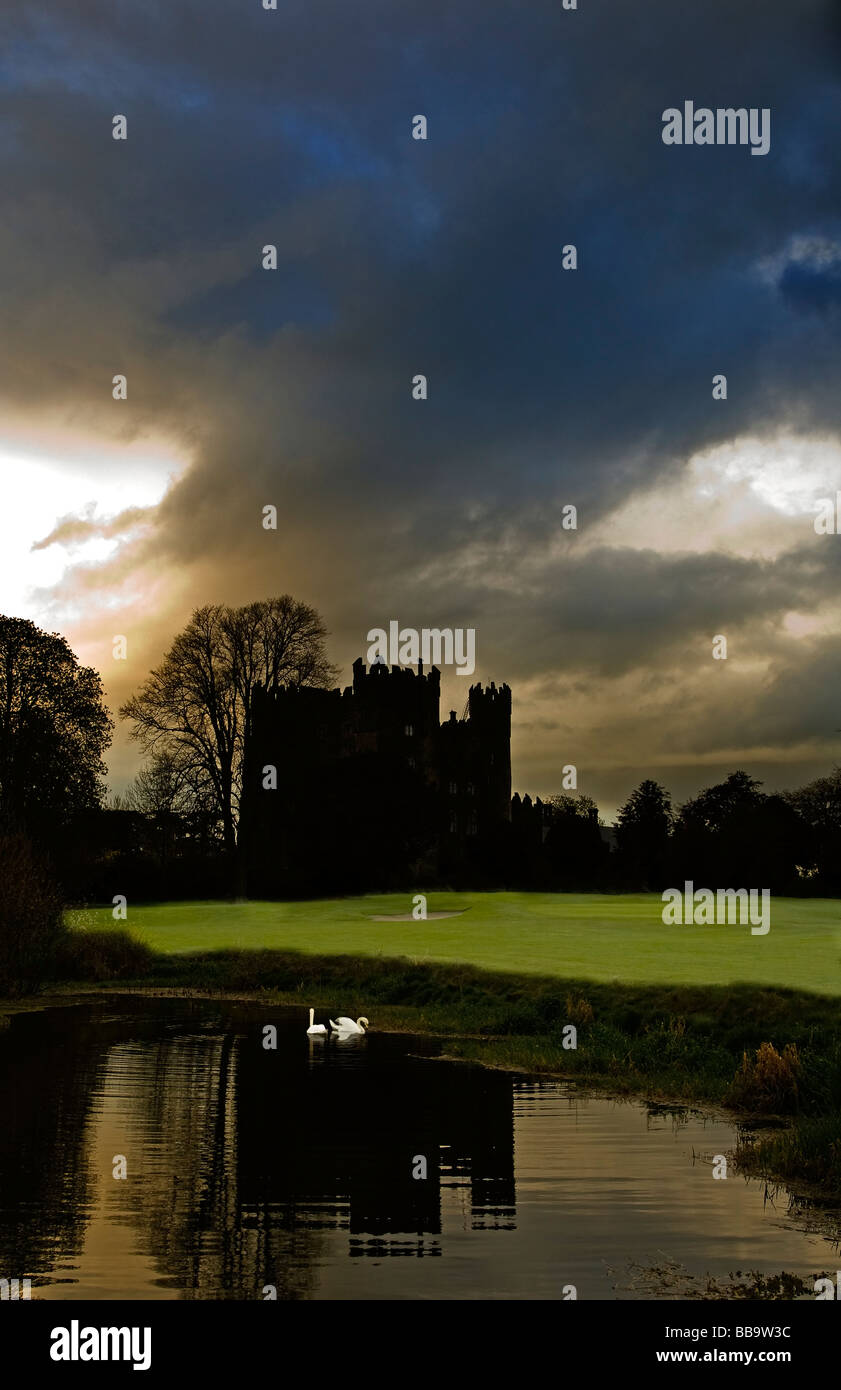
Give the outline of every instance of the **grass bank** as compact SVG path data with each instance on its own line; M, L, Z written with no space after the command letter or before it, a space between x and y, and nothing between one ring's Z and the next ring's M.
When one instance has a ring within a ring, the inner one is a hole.
M199 902L129 905L127 927L156 953L175 954L227 950L263 949L361 957L406 957L413 961L467 964L483 970L594 981L657 985L730 985L779 986L841 996L841 906L836 900L772 898L770 932L755 937L747 925L667 926L662 922L662 900L657 894L435 893L428 895L428 910L462 914L440 920L376 921L376 917L411 913L410 893L298 902ZM70 926L113 928L111 907L66 914Z
M829 995L780 986L638 983L573 976L483 970L473 965L368 956L258 949L160 952L124 933L72 931L61 971L63 980L112 982L129 987L233 995L316 1008L320 1016L365 1013L375 1028L430 1033L444 1037L446 1055L485 1064L574 1079L621 1094L733 1108L744 1119L779 1127L756 1143L749 1139L740 1147L740 1162L748 1170L841 1198L841 1003Z

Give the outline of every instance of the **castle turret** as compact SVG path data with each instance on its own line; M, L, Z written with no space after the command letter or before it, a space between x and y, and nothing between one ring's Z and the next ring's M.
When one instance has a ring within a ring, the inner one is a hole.
M482 774L488 806L494 816L509 821L511 812L511 765L510 750L511 728L511 691L507 683L497 688L493 681L484 691L480 683L470 688L468 705L470 721L478 747L481 751Z

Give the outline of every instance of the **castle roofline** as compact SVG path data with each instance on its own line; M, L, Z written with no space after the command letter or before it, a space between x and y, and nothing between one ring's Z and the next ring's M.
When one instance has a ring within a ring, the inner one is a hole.
M393 664L389 667L385 662L375 662L366 668L364 659L360 656L355 659L352 665L354 685L360 680L372 678L380 679L384 676L390 676L400 678L418 678L423 681L440 682L440 669L434 665L429 668L428 672L424 673L424 663L422 659L417 662L417 666L404 666Z

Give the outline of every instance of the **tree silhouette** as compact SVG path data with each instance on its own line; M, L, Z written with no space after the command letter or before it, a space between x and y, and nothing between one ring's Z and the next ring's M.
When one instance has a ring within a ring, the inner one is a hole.
M803 857L801 867L804 877L819 877L823 889L835 895L841 887L841 768L835 767L831 774L816 779L800 788L783 793L783 798L797 813L808 830L809 835L808 848Z
M218 605L196 609L187 627L176 638L160 666L152 671L141 690L120 709L120 716L133 722L132 734L147 753L169 756L196 796L212 804L221 824L225 851L232 861L236 854L245 742L250 724L253 685L267 685L320 686L329 683L337 674L325 655L326 630L316 610L286 595L235 609Z
M632 793L619 812L617 822L617 837L618 849L624 860L640 878L640 882L647 888L656 889L662 888L667 873L672 822L671 798L667 790L654 780L646 779Z
M736 771L723 782L705 789L681 808L676 822L674 840L675 862L680 872L710 885L768 887L776 892L791 891L798 884L798 868L808 855L809 828L796 810L779 795L767 795L759 790L761 783L743 771Z
M21 828L42 841L54 838L58 828L68 823L77 812L98 806L103 799L105 766L101 757L110 743L113 725L102 699L102 683L97 671L81 666L63 636L45 633L28 620L0 616L0 817L7 826Z
M544 816L548 824L544 845L544 852L550 884L565 890L579 885L594 886L605 872L608 849L601 837L597 802L581 792L578 795L560 794L548 798L544 805Z

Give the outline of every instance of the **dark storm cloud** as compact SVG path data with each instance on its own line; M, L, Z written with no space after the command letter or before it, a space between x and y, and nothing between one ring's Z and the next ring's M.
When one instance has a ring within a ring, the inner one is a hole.
M806 265L798 264L787 266L780 280L780 292L794 307L825 314L841 305L841 262L825 268L816 268Z
M285 3L277 13L220 0L133 4L76 0L43 14L6 4L0 10L0 170L8 214L0 231L0 287L7 313L0 360L8 405L41 412L55 407L124 438L159 429L180 443L193 466L160 507L156 533L122 554L119 564L195 570L194 599L240 600L288 587L322 606L343 663L358 653L366 628L394 615L417 625L475 620L498 677L663 670L706 632L774 621L824 590L834 562L799 551L772 562L712 554L679 556L607 546L544 559L567 501L592 525L653 479L675 477L692 452L747 433L840 431L836 315L801 311L837 303L837 271L784 260L796 237L837 239L841 220L836 148L841 108L837 11L827 2L740 4L607 3L564 12L557 1ZM691 98L699 105L771 107L771 153L755 159L746 148L668 148L661 143L661 111ZM259 532L260 508L269 501L280 509L277 538ZM115 371L130 376L126 409L109 400ZM418 371L430 377L429 401L412 402L409 382ZM258 269L263 244L278 245L279 271ZM128 115L129 141L110 140L113 113ZM410 140L411 116L429 117L429 141ZM728 374L728 401L711 400L712 376ZM561 270L561 247L578 246L579 270ZM776 280L758 268L782 256Z
M544 669L612 678L634 670L667 673L672 666L707 668L714 634L729 634L732 656L748 649L754 658L759 650L774 654L774 638L763 629L791 611L807 611L837 599L841 570L839 550L832 545L803 547L765 563L725 554L660 555L655 552L604 547L587 555L586 562L555 560L539 566L528 583L512 594L507 588L489 592L478 575L461 584L458 603L463 614L473 614L486 641L483 666L506 667L514 676L535 677ZM446 612L451 585L444 576L437 584L428 581L423 603L436 614Z

